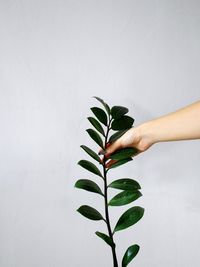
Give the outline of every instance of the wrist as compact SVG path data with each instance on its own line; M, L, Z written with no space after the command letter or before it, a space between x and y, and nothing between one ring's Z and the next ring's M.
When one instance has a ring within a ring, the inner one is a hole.
M141 139L144 143L144 145L149 146L149 147L154 144L158 142L160 142L159 141L156 134L156 127L154 121L148 121L138 126L137 128Z

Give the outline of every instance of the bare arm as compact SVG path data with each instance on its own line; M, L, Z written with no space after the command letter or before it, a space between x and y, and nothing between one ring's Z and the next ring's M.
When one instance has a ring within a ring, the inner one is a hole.
M105 156L107 156L112 153L116 150L121 148L130 147L135 147L141 152L145 151L154 144L160 142L172 141L185 140L200 139L200 101L198 101L181 109L158 118L144 123L136 127L130 129L122 136L118 140L112 144L107 148L107 152Z

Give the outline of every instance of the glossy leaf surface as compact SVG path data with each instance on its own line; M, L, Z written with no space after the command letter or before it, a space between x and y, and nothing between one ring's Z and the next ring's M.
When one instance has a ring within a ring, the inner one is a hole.
M110 159L119 160L124 159L130 157L132 157L138 153L138 150L135 148L125 148L121 149L115 152L109 156Z
M103 143L103 142L100 136L95 130L92 129L88 129L86 130L92 139L102 148L104 148Z
M105 241L109 246L114 247L115 245L112 241L112 239L107 235L103 233L96 231L95 234Z
M78 165L82 166L82 167L91 172L101 177L102 177L102 175L98 168L91 162L86 160L80 160L78 163Z
M111 127L114 130L125 130L131 128L134 122L134 119L132 117L128 116L125 115L118 119L116 119L112 122Z
M114 133L114 134L110 136L109 141L109 143L111 143L115 141L121 137L127 130L120 130L122 131L118 131Z
M75 184L75 187L81 189L95 193L97 193L103 196L103 194L99 186L94 182L90 180L86 179L82 179L78 180Z
M118 119L127 113L128 113L129 109L128 111L128 108L121 106L113 106L111 110L111 112L112 118L117 119Z
M136 200L140 197L142 196L141 192L137 190L133 191L123 191L118 194L112 198L108 204L110 206L120 206L128 204Z
M98 120L106 126L107 126L107 116L104 110L98 107L92 107L91 109L94 114Z
M138 253L140 248L137 244L130 246L125 253L123 258L122 261L122 267L126 267L133 259Z
M100 132L104 137L105 135L105 133L103 128L99 122L94 118L92 117L88 117L88 119L90 122L95 128L98 132Z
M98 162L101 163L100 158L95 152L88 147L84 145L79 146L88 154L94 159Z
M134 160L131 158L127 158L125 159L119 160L111 165L109 168L110 169L115 168L122 165L127 163L128 162Z
M135 224L142 218L144 213L144 209L142 207L136 206L129 209L124 213L122 215L119 219L115 227L114 232L122 230L127 228Z
M101 214L95 209L87 205L83 205L77 209L78 212L85 217L92 220L103 220L103 218Z
M112 182L107 186L109 187L117 189L126 190L136 190L141 189L141 188L140 184L136 181L132 179L128 178L124 178L116 180Z
M107 103L104 103L106 102L102 99L98 97L94 96L94 98L98 100L104 107L106 110L108 114L109 116L110 114L110 108Z

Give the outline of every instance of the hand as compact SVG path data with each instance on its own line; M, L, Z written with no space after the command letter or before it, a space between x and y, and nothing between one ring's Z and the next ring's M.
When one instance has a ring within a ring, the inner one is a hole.
M111 154L117 150L128 147L133 147L138 149L138 154L145 151L152 145L159 142L173 141L184 140L191 140L200 139L200 101L198 101L174 112L168 114L161 117L144 123L136 127L130 129L123 135L113 143L106 147L106 153L102 150L100 150L100 154L106 155L104 159L109 157ZM106 163L106 167L110 167L115 161L111 160Z
M138 149L138 154L147 150L153 143L153 142L150 137L150 134L149 137L146 130L147 128L145 124L143 125L141 125L135 128L132 128L130 129L118 139L114 142L108 145L105 152L101 149L98 154L102 154L107 158L114 152L117 150L128 147L133 147ZM106 163L106 167L110 167L116 160L111 160Z

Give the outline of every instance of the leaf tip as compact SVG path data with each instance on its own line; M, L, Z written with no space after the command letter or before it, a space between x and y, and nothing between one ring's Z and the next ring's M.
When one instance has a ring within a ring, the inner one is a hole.
M77 208L76 211L79 212L79 209L81 208Z

